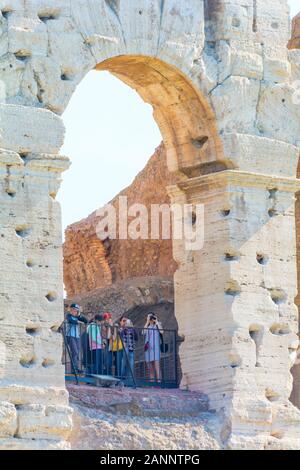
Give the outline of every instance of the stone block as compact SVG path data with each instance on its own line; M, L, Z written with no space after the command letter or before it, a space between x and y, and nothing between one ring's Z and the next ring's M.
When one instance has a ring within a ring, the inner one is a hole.
M213 90L211 94L211 99L217 118L219 129L222 132L227 132L254 133L256 117L256 109L259 96L260 86L260 82L257 80L249 79L245 77L236 77L231 76Z
M9 437L14 435L17 429L17 412L15 407L12 403L4 402L0 401L0 439Z
M297 145L300 133L300 109L298 101L299 90L296 83L281 83L262 87L257 112L257 126L260 133L267 137Z
M258 173L295 178L297 173L297 169L299 157L300 149L296 146L275 140L270 138L244 134L233 133L223 134L224 152L226 156L233 164L236 169Z
M57 116L51 112L43 109L12 105L2 105L0 107L0 147L20 153L45 153L54 154L58 153L63 143L65 130L62 120Z
M38 387L35 383L27 386L22 384L16 384L12 383L2 384L0 386L0 396L1 400L16 405L29 405L33 403L40 404L47 406L53 405L66 406L68 405L68 393L65 388L53 387L50 386L46 387Z
M65 440L72 428L72 408L57 405L53 406L35 405L25 405L18 408L18 437L25 439L33 438L38 439L42 439Z
M56 440L42 439L31 439L9 438L0 439L0 450L8 450L12 451L27 450L31 451L34 450L44 451L55 450L70 450L71 446L67 441Z
M11 15L8 19L8 30L9 52L14 54L18 61L29 61L32 55L37 55L46 56L48 51L48 42L47 27L45 23L41 22L38 18L31 18L14 15Z

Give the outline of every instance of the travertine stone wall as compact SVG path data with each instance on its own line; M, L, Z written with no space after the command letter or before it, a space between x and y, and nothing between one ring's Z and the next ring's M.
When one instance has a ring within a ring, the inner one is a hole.
M70 416L63 384L63 370L59 364L60 340L54 329L62 319L62 278L60 214L54 198L59 185L59 174L68 164L58 155L63 139L63 127L59 117L82 78L90 69L108 70L133 87L152 105L165 142L169 170L177 172L182 181L171 193L174 200L202 202L205 206L205 244L203 250L190 254L176 243L174 249L179 268L175 277L176 309L180 329L187 337L181 352L184 378L182 386L207 392L212 404L224 417L222 439L227 447L286 448L300 447L300 412L290 404L288 399L291 388L290 369L295 359L297 312L294 302L296 292L294 194L299 188L296 173L299 154L300 109L296 98L300 67L299 51L286 49L291 34L289 14L286 0L131 0L0 0L0 73L1 83L0 134L2 181L0 217L2 221L0 292L1 309L0 332L1 409L0 440L2 448L64 448L70 425ZM15 193L6 187L18 187Z
M57 155L42 153L60 148L63 135L63 127L60 120L47 110L29 109L2 105L3 117L1 123L3 135L8 141L4 144L15 150L0 150L1 245L0 334L1 355L0 364L0 449L29 448L64 448L69 446L64 442L66 433L71 424L71 411L68 405L68 397L64 389L64 374L61 362L61 335L56 332L61 322L62 298L62 262L60 208L55 198L60 182L60 173L69 167L68 159ZM18 122L20 135L18 140L16 130Z
M282 448L298 446L299 424L294 425L293 420L299 421L299 413L289 401L293 383L290 368L295 359L298 343L298 312L294 302L296 287L294 280L296 276L295 237L294 197L295 187L291 181L246 173L228 172L196 179L182 184L180 193L177 188L170 188L174 201L185 198L188 202L205 204L205 244L200 252L183 254L183 248L176 242L174 254L181 267L175 275L175 297L176 313L185 341L181 347L181 362L184 373L182 385L191 390L201 390L210 396L212 407L224 410L224 437L230 447L272 448L278 446L278 438Z

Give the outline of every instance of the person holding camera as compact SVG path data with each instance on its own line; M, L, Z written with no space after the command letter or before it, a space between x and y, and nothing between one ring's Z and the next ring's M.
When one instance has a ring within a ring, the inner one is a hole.
M76 373L80 373L79 365L81 346L81 324L87 324L88 322L85 316L81 314L81 307L77 304L73 303L75 304L71 304L69 312L66 317L66 337L70 350L72 356L74 371Z
M147 320L143 332L145 338L144 343L145 359L148 369L150 381L157 382L161 382L161 370L160 366L161 352L161 346L163 330L161 324L158 320L157 316L152 312L150 312L147 317Z

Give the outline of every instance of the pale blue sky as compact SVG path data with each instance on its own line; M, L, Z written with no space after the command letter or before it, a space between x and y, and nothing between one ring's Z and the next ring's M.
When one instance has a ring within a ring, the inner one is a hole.
M63 228L70 224L83 218L113 198L117 193L130 184L139 171L144 167L149 158L161 141L161 136L158 128L152 116L152 107L144 103L136 92L106 72L98 72L92 71L85 78L75 92L63 117L66 128L66 135L65 144L61 153L68 156L72 162L72 166L63 176L63 182L58 197L62 205L63 221ZM293 17L300 9L300 0L289 0Z

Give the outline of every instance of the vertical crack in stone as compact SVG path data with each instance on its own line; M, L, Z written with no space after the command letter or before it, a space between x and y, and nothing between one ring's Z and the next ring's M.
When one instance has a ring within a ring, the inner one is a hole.
M10 183L11 169L10 165L7 165L6 168L6 174L4 182L5 180L5 189L6 193L9 193L10 189Z
M258 28L257 27L257 0L253 0L253 27L252 25L253 32L257 32Z
M127 46L126 36L124 31L122 23L119 15L120 1L121 0L105 0L105 2L107 6L113 15L116 19L120 26L121 32L122 32L122 36L125 47Z
M37 93L37 98L40 104L41 103L42 105L43 101L43 95L44 91L42 87L42 86L38 73L34 71L34 79L37 85L38 90Z
M252 340L254 341L256 350L256 360L255 367L261 367L261 365L259 361L260 349L262 344L263 334L263 327L259 325L251 325L249 329L249 334Z
M20 419L18 411L18 406L16 406L17 417L15 433L14 434L14 438L20 438Z
M165 0L159 0L160 2L160 19L159 30L157 46L157 55L159 50L161 39L162 26L164 13L165 7Z

